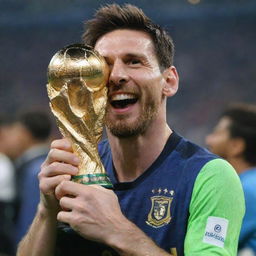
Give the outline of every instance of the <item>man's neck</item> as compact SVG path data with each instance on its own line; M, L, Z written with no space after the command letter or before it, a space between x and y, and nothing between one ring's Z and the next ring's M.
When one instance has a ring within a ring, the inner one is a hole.
M227 159L234 168L236 171L238 175L244 172L253 167L253 165L252 165L243 159L241 158L233 158L231 159Z
M147 130L145 134L137 136L126 138L118 138L112 135L113 134L108 134L109 141L111 146L113 161L116 171L119 182L127 182L135 180L138 177L146 170L147 170L158 157L162 151L172 131L166 123L160 127L158 125L157 129L151 127Z

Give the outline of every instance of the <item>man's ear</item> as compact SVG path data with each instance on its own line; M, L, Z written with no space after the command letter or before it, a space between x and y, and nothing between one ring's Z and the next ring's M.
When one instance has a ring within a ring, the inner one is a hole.
M173 66L172 66L168 68L163 72L164 81L163 94L164 95L168 97L172 96L177 92L179 83L179 77L176 68Z

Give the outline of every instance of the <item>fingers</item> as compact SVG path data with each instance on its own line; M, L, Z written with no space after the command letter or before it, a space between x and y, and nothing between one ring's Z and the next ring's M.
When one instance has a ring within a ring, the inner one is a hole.
M57 162L54 162L49 165L46 165L42 167L41 174L40 172L39 177L51 177L53 176L67 174L72 175L76 175L78 171L78 167L74 166L70 164Z
M41 180L39 184L40 190L43 194L47 195L54 194L56 186L61 183L61 182L70 180L71 179L71 175L57 175L59 176L51 177L46 177L42 179Z
M118 199L114 192L96 185L86 185L80 184L70 181L63 181L56 187L55 194L59 200L59 204L62 210L59 211L57 215L57 220L68 224L77 232L82 236L91 240L102 241L106 241L106 237L112 229L116 227L116 223L121 223L126 220L121 211L118 201ZM101 233L103 229L105 232Z
M54 140L51 144L51 148L55 148L60 149L71 152L73 152L72 145L69 139L65 138L61 138L63 139Z
M53 141L51 145L51 149L46 159L42 165L40 173L38 174L39 182L40 189L45 195L54 193L56 186L63 181L70 180L72 175L76 175L78 172L78 166L80 161L78 157L73 153L71 144L68 139L61 139Z
M85 185L76 183L72 181L63 181L56 187L55 192L55 194L56 198L60 200L62 197L67 196L75 197L82 193L83 193L86 188L86 186Z
M59 200L59 204L61 208L65 211L71 211L75 206L75 200L73 198L67 197L63 197Z
M71 165L78 166L78 165L80 161L79 159L75 154L71 152L65 151L62 149L52 148L48 154L48 155L44 164L42 165L49 164L50 164L54 162L63 162L71 164Z
M53 193L57 185L66 180L70 180L72 175L76 175L78 172L78 167L76 167L70 164L62 163L58 162L54 162L49 165L46 164L42 166L40 173L38 174L40 190L45 194L49 194Z
M60 211L57 216L57 220L61 222L68 223L70 223L72 220L72 212L62 211Z
M73 154L72 144L71 143L69 139L65 138L57 140L54 140L51 144L51 149L46 160L48 162L46 163L51 163L55 161L58 161L63 162L61 161L67 162L74 165L78 165L79 163L79 158Z
M88 200L92 199L92 197L97 196L98 193L103 194L113 194L113 191L111 191L98 185L86 185L77 183L72 181L66 181L63 181L56 187L55 192L56 198L60 200L62 197L67 196L75 197L79 196L84 198L84 199Z

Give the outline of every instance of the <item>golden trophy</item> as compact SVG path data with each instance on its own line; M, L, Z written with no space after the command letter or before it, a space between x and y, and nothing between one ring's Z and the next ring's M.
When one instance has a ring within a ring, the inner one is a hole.
M57 124L63 136L71 140L73 149L75 153L80 158L79 171L77 175L72 177L73 181L84 184L97 184L111 189L112 185L107 175L98 153L98 143L101 138L103 130L103 124L105 113L105 109L107 101L107 90L106 85L109 74L109 70L104 58L97 52L89 46L81 44L72 44L58 51L52 58L48 67L48 79L47 90L50 101L50 107L57 121Z

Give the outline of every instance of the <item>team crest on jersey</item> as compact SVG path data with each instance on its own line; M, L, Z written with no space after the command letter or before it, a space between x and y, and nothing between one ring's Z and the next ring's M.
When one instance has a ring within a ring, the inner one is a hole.
M169 196L166 192L165 194L167 195L158 195L151 197L151 209L148 215L148 218L146 222L149 225L156 228L161 227L169 223L171 219L171 215L170 211L171 203L173 199L173 197ZM155 190L151 191L154 193L153 191Z

